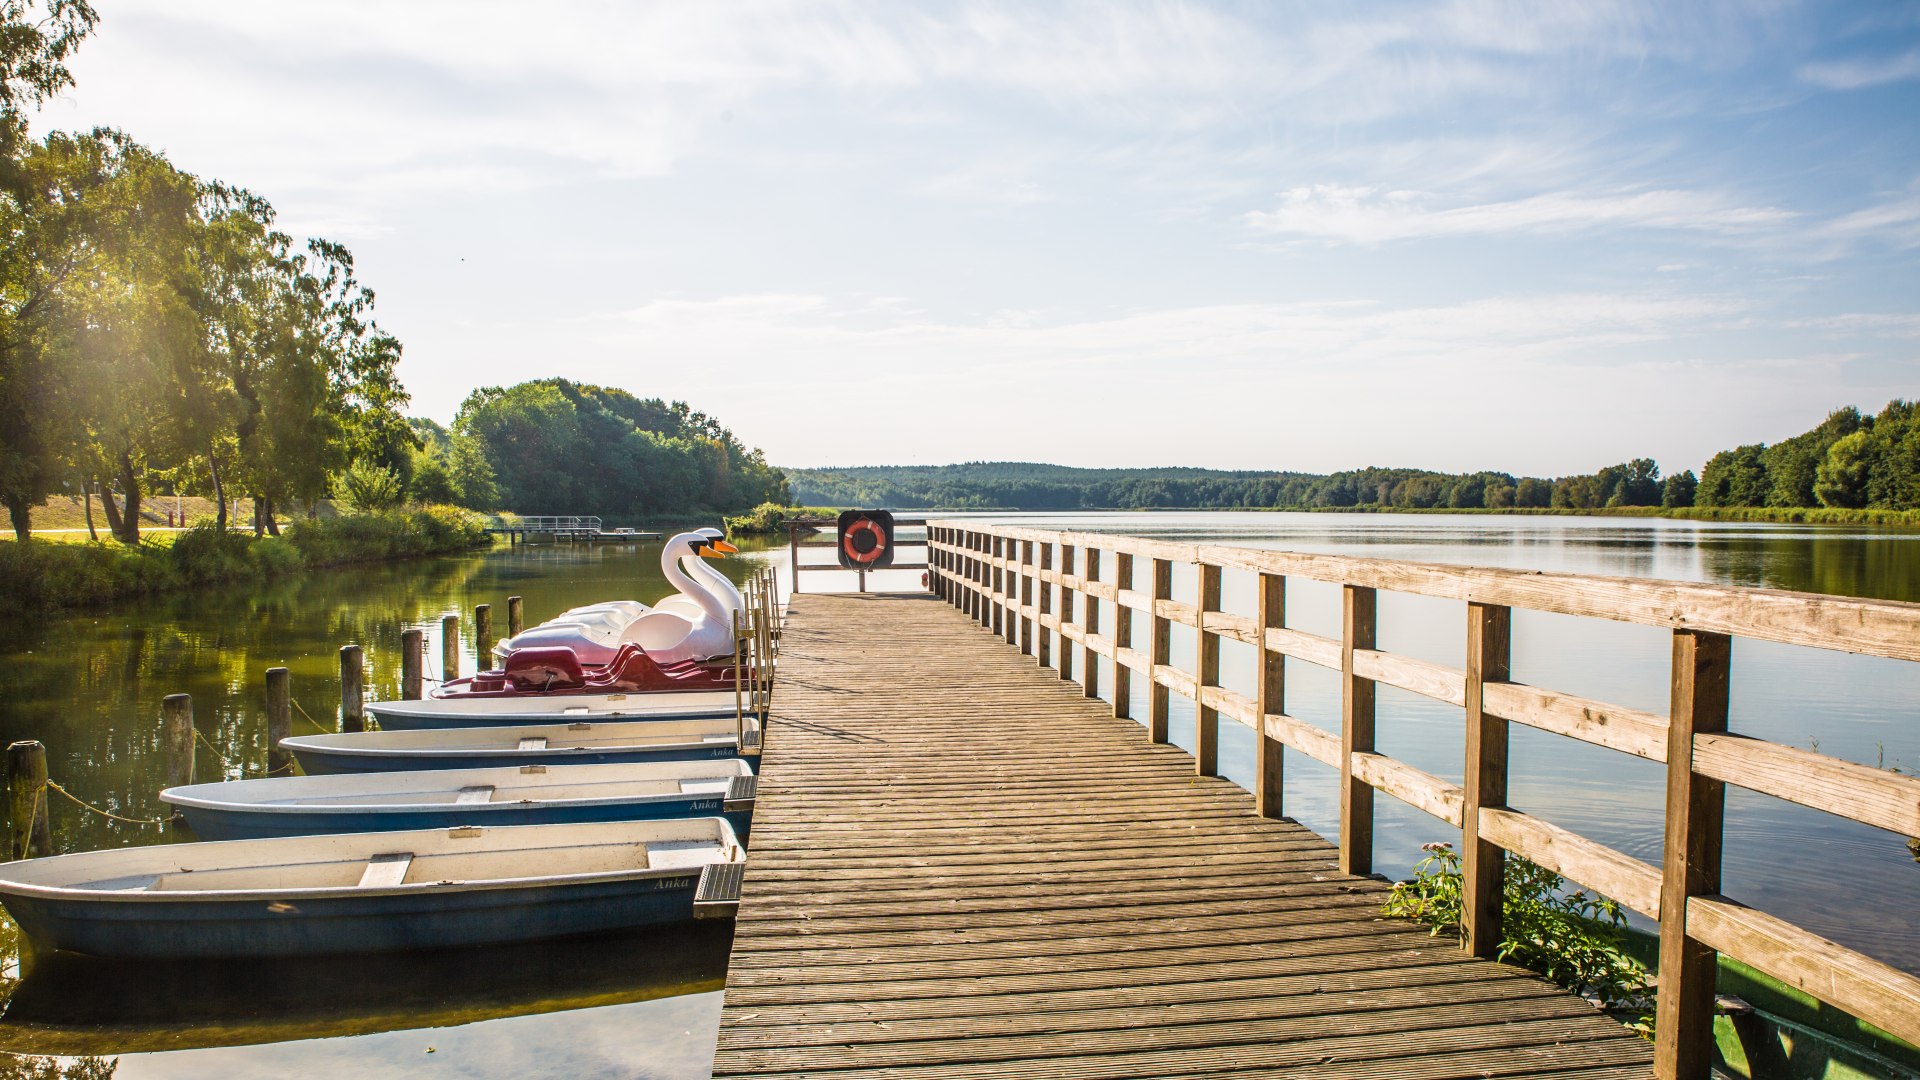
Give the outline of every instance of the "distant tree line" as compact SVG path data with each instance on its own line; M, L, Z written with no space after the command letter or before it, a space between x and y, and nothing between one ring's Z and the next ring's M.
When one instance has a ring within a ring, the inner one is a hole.
M449 429L421 419L413 422L422 444L408 464L407 484L419 499L441 499L480 509L504 507L522 514L581 514L624 519L666 513L730 513L789 498L785 476L714 418L683 403L639 398L622 390L549 377L504 388L482 388L469 395Z
M1182 469L1086 470L1027 463L978 462L939 467L875 467L823 470L787 470L795 501L808 504L886 506L910 508L1057 510L1083 509L1262 508L1447 509L1586 508L1666 505L1691 505L1694 479L1690 471L1663 481L1652 459L1637 459L1590 474L1549 479L1486 471L1456 475L1417 469L1372 467L1327 475Z
M1584 474L1545 478L1486 471L1458 475L1417 469L1373 467L1327 474L1190 469L1083 469L1019 462L975 462L953 465L787 470L794 500L804 504L911 508L1048 510L1196 508L1326 509L1599 509L1615 507L1833 507L1902 510L1920 506L1920 405L1896 400L1874 417L1850 407L1836 411L1813 430L1769 446L1757 443L1720 452L1696 475L1691 469L1663 477L1655 460L1642 457Z
M124 133L104 128L29 138L26 111L73 83L65 60L94 27L97 15L84 0L7 0L0 8L0 493L17 537L27 537L33 508L51 494L101 492L107 528L122 541L138 543L141 500L158 488L213 496L223 530L228 499L250 494L261 516L255 528L276 531L275 508L325 496L335 473L356 455L400 459L413 443L400 409L408 398L393 374L401 345L372 321L373 293L358 282L348 249L320 238L299 242L279 230L269 201L244 189L187 174Z

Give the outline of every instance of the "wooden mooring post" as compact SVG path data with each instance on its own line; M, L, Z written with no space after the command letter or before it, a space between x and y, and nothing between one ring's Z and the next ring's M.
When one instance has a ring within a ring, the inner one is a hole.
M441 661L441 681L443 685L459 677L460 659L459 617L455 615L446 615L441 619L442 638Z
M407 700L420 700L423 693L423 663L425 651L424 631L417 628L410 628L402 632L402 699Z
M363 731L365 727L364 699L365 695L364 684L365 672L363 648L357 644L340 647L339 656L341 695L340 725L343 731L352 732Z
M165 760L162 788L192 784L194 775L194 727L191 698L186 693L165 696L162 703L161 737ZM184 815L176 808L170 818L175 826L184 825Z
M267 776L284 776L292 774L292 757L282 746L280 742L291 735L292 702L289 670L283 666L267 669L265 677L267 727Z
M45 747L39 741L28 740L10 743L7 753L8 784L11 825L9 858L14 860L52 855L47 785L48 775Z
M515 595L507 598L508 622L508 633L509 637L517 636L523 632L524 626L524 614L523 597Z
M490 604L477 604L474 609L476 652L476 670L486 670L488 666L487 658L491 652L494 643Z

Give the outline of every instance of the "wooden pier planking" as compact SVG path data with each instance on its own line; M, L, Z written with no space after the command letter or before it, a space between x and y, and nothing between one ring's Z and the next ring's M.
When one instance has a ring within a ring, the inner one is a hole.
M1386 885L1338 873L1336 848L1290 820L1257 817L1251 795L1224 779L1196 774L1194 760L1033 662L1019 646L932 597L799 595L790 606L720 1029L714 1075L804 1078L1056 1078L1557 1076L1568 1080L1651 1076L1654 1049L1578 999L1521 970L1466 956L1456 943L1378 915Z

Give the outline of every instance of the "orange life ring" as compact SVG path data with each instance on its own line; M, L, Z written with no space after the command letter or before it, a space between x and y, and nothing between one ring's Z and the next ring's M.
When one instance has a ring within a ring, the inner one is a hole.
M876 522L867 518L861 518L848 527L842 539L842 549L848 559L857 564L868 565L878 560L886 551L886 537L884 532ZM859 551L854 542L854 538L863 532L870 532L873 537L873 547L865 552Z

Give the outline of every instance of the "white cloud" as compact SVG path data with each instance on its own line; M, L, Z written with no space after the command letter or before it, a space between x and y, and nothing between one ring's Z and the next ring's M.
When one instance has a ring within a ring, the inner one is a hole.
M1670 190L1596 194L1556 192L1505 201L1449 206L1428 193L1333 185L1318 185L1287 190L1276 210L1249 212L1247 222L1258 231L1367 245L1416 238L1573 231L1582 229L1629 227L1736 232L1785 222L1795 215L1779 208L1738 206L1702 193Z
M1920 48L1896 56L1880 58L1857 58L1808 64L1801 67L1797 73L1800 79L1811 84L1833 90L1851 90L1904 80L1920 78Z

